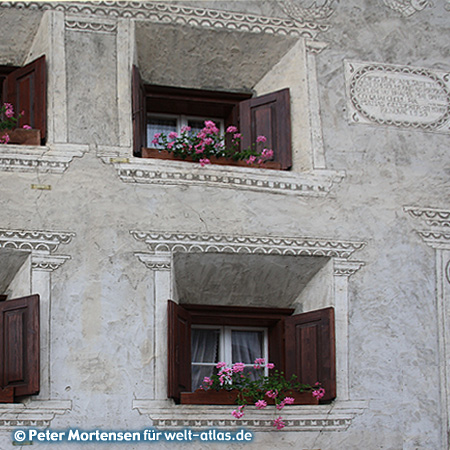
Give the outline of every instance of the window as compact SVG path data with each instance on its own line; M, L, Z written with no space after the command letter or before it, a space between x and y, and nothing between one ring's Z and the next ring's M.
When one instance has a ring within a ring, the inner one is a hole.
M134 156L142 157L142 148L146 146L148 141L147 134L148 118L153 115L170 114L178 116L219 119L223 125L224 129L231 125L237 126L243 135L242 148L247 148L256 141L257 136L264 135L267 139L267 147L274 150L274 161L280 163L281 169L289 169L292 164L291 148L290 101L289 88L258 97L253 97L248 93L235 93L159 86L144 84L141 79L138 68L133 65L132 80L132 89L133 131L134 135L133 148Z
M39 295L34 295L6 301L4 296L0 304L0 402L9 403L20 397L39 393L40 379L40 369L39 365L40 359L39 349L40 345L39 322Z
M330 307L293 316L293 309L213 306L205 305L179 305L172 301L168 301L168 396L179 403L183 392L192 392L196 383L191 382L198 377L198 363L195 350L191 349L192 335L196 335L199 326L219 330L222 326L224 331L228 329L259 330L266 334L268 359L284 372L288 378L295 373L302 382L310 384L320 381L327 392L322 401L331 401L336 395L335 351L334 332L334 309ZM209 370L216 355L208 358ZM246 345L244 351L249 351L250 346ZM254 350L257 346L251 346Z
M11 67L3 66L0 70L0 77L2 80L2 101L13 104L15 112L25 111L19 122L19 128L25 124L29 125L34 129L40 130L41 139L41 143L44 143L46 138L46 76L45 55L36 60L20 68L15 68L11 72Z

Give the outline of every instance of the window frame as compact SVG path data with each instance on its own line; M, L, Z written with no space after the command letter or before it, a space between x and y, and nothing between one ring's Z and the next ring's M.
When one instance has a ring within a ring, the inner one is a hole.
M175 87L144 84L141 77L137 66L133 66L132 80L133 152L134 157L143 157L142 149L147 142L147 117L149 113L182 115L204 117L215 117L223 119L224 129L231 125L236 126L243 135L242 149L246 149L255 142L258 135L265 135L274 152L272 164L267 163L266 168L289 170L292 166L291 120L290 107L290 92L289 88L256 97L250 92L228 92Z
M314 384L319 379L326 391L326 395L321 402L331 402L336 396L336 367L334 316L334 308L330 307L295 315L293 309L287 308L280 309L274 308L238 307L209 305L177 304L169 299L168 306L168 397L174 399L177 404L181 402L181 392L191 392L191 345L190 329L193 324L246 326L268 327L269 358L278 370L284 371L288 379L295 373L303 383ZM314 362L305 361L302 354L313 355L311 350L305 351L305 343L308 339L313 341ZM287 329L293 335L286 339ZM188 341L189 347L182 343Z

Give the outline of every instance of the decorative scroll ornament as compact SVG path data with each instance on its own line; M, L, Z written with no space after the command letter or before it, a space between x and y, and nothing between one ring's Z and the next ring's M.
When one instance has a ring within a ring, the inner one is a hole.
M289 17L298 22L302 23L306 21L321 21L329 18L335 11L330 7L334 0L326 0L324 5L318 7L315 3L307 8L303 8L298 5L293 1L286 0L279 2L281 8Z
M432 6L432 2L429 0L384 0L384 4L391 9L398 12L405 17L410 16L415 13L422 10L427 7Z

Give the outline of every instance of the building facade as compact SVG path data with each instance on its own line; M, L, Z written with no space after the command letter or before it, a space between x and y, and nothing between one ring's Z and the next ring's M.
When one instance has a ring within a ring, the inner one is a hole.
M172 2L1 2L0 71L3 99L26 113L23 119L40 132L40 145L0 144L0 289L3 327L0 420L0 448L14 448L14 430L138 430L251 431L253 441L234 444L240 448L433 450L449 448L450 336L450 205L449 201L450 67L447 42L450 20L450 2L442 0L317 1ZM198 330L214 330L224 350L227 333L235 326L249 339L260 335L262 354L288 372L305 370L300 356L315 360L317 376L327 389L326 401L317 405L293 405L282 410L247 408L243 419L232 417L229 405L180 405L180 391L193 389L193 349L186 339ZM155 130L173 130L212 119L224 129L235 124L245 137L266 134L274 151L273 168L265 165L202 164L178 159L159 159L148 152ZM302 317L314 311L329 311L327 332L320 326L306 338L301 328L291 332L285 316ZM10 300L38 295L39 305L22 313L9 313ZM41 448L97 448L102 442L34 442ZM186 447L214 448L223 442L185 442ZM115 445L132 449L156 443L129 442ZM273 420L281 415L287 426L275 431ZM189 313L187 325L181 321L180 309ZM167 449L176 443L159 441L156 445Z

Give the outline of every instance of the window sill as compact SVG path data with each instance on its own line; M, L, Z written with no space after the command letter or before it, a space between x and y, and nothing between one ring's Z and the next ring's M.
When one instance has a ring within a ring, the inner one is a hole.
M49 427L51 422L57 415L61 415L72 409L72 400L33 400L23 403L16 403L0 404L0 431L9 431L19 427L29 426L30 427Z
M48 173L63 173L68 167L73 158L82 156L88 149L88 145L56 144L52 144L44 146L17 145L13 144L0 145L0 171L17 172L34 172L36 171Z
M113 148L100 147L97 155L106 163L113 164L121 180L126 183L133 183L157 185L196 186L207 186L221 188L250 190L262 192L300 196L310 196L319 197L328 195L333 185L341 181L345 176L345 172L321 169L300 173L292 171L270 170L264 168L238 167L215 165L209 165L202 167L198 164L176 160L160 160L149 158L124 157L124 153Z
M368 407L368 402L362 401L336 401L328 405L294 405L286 406L281 413L271 406L261 411L252 406L246 406L245 415L242 419L236 419L231 416L232 407L221 405L176 405L170 400L133 400L133 409L137 409L141 415L147 415L152 422L154 427L168 429L188 427L193 428L209 428L214 427L225 429L245 428L256 431L274 431L273 420L281 414L287 425L286 431L343 431L348 429L356 415L364 412Z

